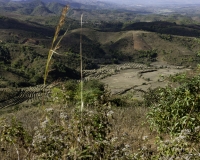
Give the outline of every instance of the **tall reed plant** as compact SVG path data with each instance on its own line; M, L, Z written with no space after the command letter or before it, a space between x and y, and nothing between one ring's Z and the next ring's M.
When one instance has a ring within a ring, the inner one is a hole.
M59 22L56 28L54 36L51 47L49 51L46 65L45 69L44 80L44 86L46 85L46 81L48 76L50 65L51 60L54 53L56 53L56 50L61 46L59 46L61 41L66 34L68 30L66 30L66 32L62 35L60 39L58 38L59 36L60 31L65 22L66 18L66 15L69 9L69 8L68 4L67 6L65 6L62 10Z
M83 66L82 51L82 32L83 18L83 13L81 16L81 26L80 41L80 66L81 80L81 112L82 112L84 107L83 96Z

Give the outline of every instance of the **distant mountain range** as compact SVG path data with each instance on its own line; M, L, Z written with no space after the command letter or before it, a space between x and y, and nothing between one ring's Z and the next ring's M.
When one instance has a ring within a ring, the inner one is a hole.
M5 0L0 0L0 13L6 13L6 15L13 13L35 16L43 16L60 15L61 9L62 11L63 6L67 4L70 5L71 10L74 10L72 18L77 19L74 17L80 17L81 14L87 12L87 16L91 17L94 15L99 18L98 19L102 16L96 16L96 15L100 10L102 11L109 10L109 16L113 15L112 10L123 11L124 14L127 11L132 13L143 14L149 14L153 13L155 14L159 14L178 13L185 14L189 10L186 8L190 7L190 11L194 10L188 14L192 14L197 11L199 12L198 5L185 5L187 1L181 1L178 5L178 0L173 1L174 5L173 5L171 0L167 0L162 2L158 0L154 1L150 0L147 3L147 0L135 0L131 2L128 0L123 1L119 2L119 0L113 1L115 0L107 0L109 1L101 0L56 0L58 1L52 0L9 0L11 1ZM147 5L160 4L164 4L164 2L170 2L168 6L163 7L159 6L150 7ZM191 4L195 2L197 1L191 1Z
M137 4L140 5L138 4L143 5L159 5L174 4L178 5L191 4L200 4L200 1L198 0L122 0L124 1L120 0L100 0L103 1L110 2L120 4L124 4L128 5L133 4L133 5Z
M71 8L88 9L107 9L120 7L120 5L118 5L112 2L108 2L96 0L9 0L11 1L4 0L0 0L0 2L4 2L4 4L7 3L7 4L12 3L31 3L35 2L40 3L42 2L46 4L53 3L57 3L65 5L68 4L72 7Z
M112 3L103 2L95 0L91 1L87 0L82 1L80 0L56 0L58 1L52 0L9 0L11 1L4 0L0 0L0 13L5 12L9 13L12 12L19 13L17 14L32 15L36 16L39 15L43 16L50 15L56 15L60 14L61 11L64 6L68 4L68 6L69 4L71 9L87 9L91 10L102 9L114 9L118 7L120 7L119 6Z

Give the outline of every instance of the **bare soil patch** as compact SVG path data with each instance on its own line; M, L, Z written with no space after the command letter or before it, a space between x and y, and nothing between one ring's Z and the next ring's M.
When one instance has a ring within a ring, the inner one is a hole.
M141 94L149 89L149 88L164 87L168 85L168 82L164 80L166 77L179 73L188 71L190 69L174 66L168 65L164 67L158 64L154 64L148 69L138 69L140 68L122 70L116 74L105 78L101 80L103 82L108 85L108 86L111 90L112 95L113 94L121 94L125 93L129 91L133 91L135 94L135 98L141 99Z
M136 50L150 50L151 48L145 41L137 32L133 32L133 39L134 43L133 48Z

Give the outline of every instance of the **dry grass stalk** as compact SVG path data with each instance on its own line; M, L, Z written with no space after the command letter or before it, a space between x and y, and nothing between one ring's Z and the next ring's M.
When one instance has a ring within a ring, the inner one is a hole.
M82 28L83 20L82 22L83 17L83 13L81 16L81 26L80 41L80 65L81 79L81 112L82 112L84 107L83 96L83 67L82 52Z
M56 44L55 43L58 38L59 34L60 31L62 26L63 26L65 22L66 14L68 12L69 8L68 4L67 6L66 6L63 8L59 22L56 28L56 29L52 43L51 47L48 54L48 57L45 70L44 81L44 87L46 84L46 82L49 71L50 62L53 55L59 47L59 45L61 41L66 34L68 30L63 34Z

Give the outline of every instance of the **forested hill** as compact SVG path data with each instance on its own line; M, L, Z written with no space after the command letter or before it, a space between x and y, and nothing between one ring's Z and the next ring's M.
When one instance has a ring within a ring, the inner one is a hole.
M49 28L51 27L44 26L37 24L24 21L21 21L13 18L9 18L4 16L0 16L0 29L15 29L23 31L33 32L39 34L41 34L43 36L53 36L54 34L55 29L53 28Z

